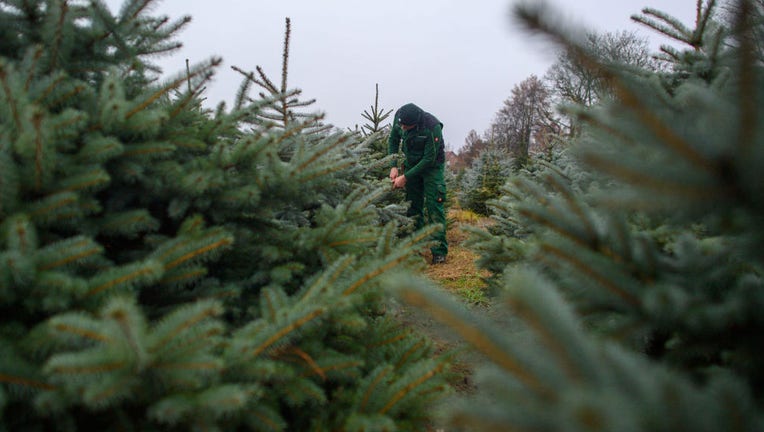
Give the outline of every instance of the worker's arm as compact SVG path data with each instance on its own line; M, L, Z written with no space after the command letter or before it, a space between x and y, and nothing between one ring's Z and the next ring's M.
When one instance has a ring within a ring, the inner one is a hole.
M398 156L402 134L402 130L399 125L399 120L396 115L388 138L388 155L394 155L391 161L390 168L396 168L399 166L398 161Z

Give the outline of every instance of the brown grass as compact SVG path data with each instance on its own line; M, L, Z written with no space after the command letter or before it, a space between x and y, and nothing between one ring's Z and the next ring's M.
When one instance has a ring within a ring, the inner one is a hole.
M473 226L485 229L491 222L489 218L481 216L469 211L451 208L448 215L449 224L447 232L447 237L449 244L449 252L445 264L433 265L428 265L423 271L426 276L439 285L446 291L453 293L456 297L473 306L482 308L488 305L485 278L491 274L487 271L478 269L475 265L478 255L463 245L470 235L462 229L466 226ZM452 377L449 382L457 392L463 394L469 394L474 392L473 371L475 364L475 357L468 354L460 354L451 367ZM422 327L422 323L413 317L409 324L418 327L431 337L441 351L457 350L464 346L464 342L457 339L452 335L453 330L430 324ZM429 263L431 258L428 249L423 256Z
M468 234L462 228L466 225L482 227L488 226L490 220L467 210L451 209L448 216L449 222L447 237L449 245L449 252L445 264L427 266L424 273L432 280L442 285L449 291L456 291L463 289L477 288L483 286L482 278L486 277L490 274L484 270L478 270L475 266L475 261L478 257L475 253L463 246L464 241L468 238ZM429 250L424 257L430 262Z

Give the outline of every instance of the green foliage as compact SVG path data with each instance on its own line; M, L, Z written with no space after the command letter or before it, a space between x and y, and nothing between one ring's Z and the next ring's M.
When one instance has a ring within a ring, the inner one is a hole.
M477 400L450 415L453 424L475 430L762 430L764 388L761 309L764 305L762 211L762 185L757 176L764 166L764 116L758 102L764 95L764 70L757 60L749 31L760 31L764 22L750 20L751 1L740 1L737 24L730 33L711 20L714 3L699 4L697 28L688 30L652 10L645 11L662 23L651 26L690 45L665 73L635 70L616 64L603 64L566 35L562 25L536 6L517 9L531 29L546 33L607 79L612 93L601 105L572 112L587 125L569 151L576 162L561 159L542 170L514 177L499 200L493 202L498 227L475 240L483 266L496 272L495 287L503 293L503 309L522 324L511 333L483 317L474 317L421 283L409 283L401 293L409 302L431 309L434 317L450 325L491 361L481 378Z
M380 282L418 262L413 252L422 248L431 231L423 230L401 240L395 223L384 223L377 204L384 191L367 182L361 156L367 152L368 141L322 128L319 116L291 115L294 91L277 89L256 100L245 95L252 77L246 75L238 106L229 112L221 106L214 113L201 107L201 92L220 60L213 58L163 81L144 57L173 49L175 33L188 19L176 22L148 16L149 1L127 1L116 17L98 0L87 5L55 1L3 2L0 12L0 309L0 430L359 430L366 421L401 430L423 429L428 419L428 405L443 393L445 358L436 357L428 342L398 326L386 313ZM358 405L358 394L366 394L367 405ZM281 124L267 117L281 112Z
M492 148L488 148L481 152L469 168L465 170L460 186L458 199L461 207L482 215L489 215L487 203L500 195L500 188L511 174L513 162L505 151Z
M383 124L394 110L386 110L379 105L379 86L376 84L374 103L360 115L367 121L359 129L357 125L353 133L361 135L367 144L368 152L361 156L362 165L367 169L364 177L366 181L385 191L378 204L381 210L380 215L383 222L395 221L401 228L402 233L410 231L413 226L413 221L405 215L408 204L402 191L392 189L389 177L392 155L388 155L388 137L391 126Z
M378 132L385 132L387 128L383 126L383 122L385 122L393 111L392 109L386 110L379 106L379 85L375 84L375 95L374 104L369 106L369 110L364 110L362 117L368 122L361 126L361 132L365 137ZM387 149L385 145L378 149L386 153Z
M486 294L484 283L481 276L475 275L468 275L462 277L451 283L443 283L447 287L452 284L451 288L456 288L456 294L468 304L474 305L487 306L489 303L489 299Z

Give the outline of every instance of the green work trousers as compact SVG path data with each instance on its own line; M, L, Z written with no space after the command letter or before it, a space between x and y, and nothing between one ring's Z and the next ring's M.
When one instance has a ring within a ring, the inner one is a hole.
M433 255L441 255L446 256L448 252L448 246L446 236L446 218L444 208L446 197L446 190L443 165L422 171L422 175L406 179L405 189L406 193L406 198L410 203L407 215L414 218L416 230L426 225L437 224L441 227L431 238L437 243L431 248Z

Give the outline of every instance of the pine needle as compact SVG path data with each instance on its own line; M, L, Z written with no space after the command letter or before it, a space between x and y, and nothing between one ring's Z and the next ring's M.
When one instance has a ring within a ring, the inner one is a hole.
M598 272L588 263L580 259L580 257L569 253L556 246L546 243L541 246L542 250L547 254L552 255L572 265L584 274L590 277L600 285L623 300L631 306L637 306L641 305L640 299L633 294L622 289L606 277Z
M259 355L264 351L287 335L295 331L320 316L326 311L322 308L312 311L304 316L290 323L276 332L255 348L252 352L252 356L255 357Z
M26 379L26 378L4 374L0 373L0 383L23 386L37 389L48 390L56 390L56 387L46 383L38 381Z
M545 386L538 377L533 374L519 359L515 358L506 350L499 346L477 327L464 321L450 310L430 300L421 293L411 290L407 290L401 294L403 298L409 304L419 307L425 307L430 310L431 316L452 328L466 341L489 358L494 363L514 376L529 389L542 396L549 396L553 394L552 390Z
M380 409L379 413L384 414L397 404L400 400L408 394L414 389L428 380L435 376L445 367L446 363L439 363L436 367L428 371L424 374L408 384L402 389L397 392L387 403L385 406Z

